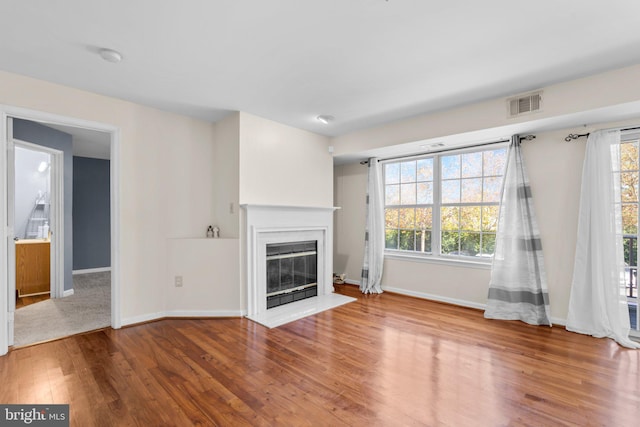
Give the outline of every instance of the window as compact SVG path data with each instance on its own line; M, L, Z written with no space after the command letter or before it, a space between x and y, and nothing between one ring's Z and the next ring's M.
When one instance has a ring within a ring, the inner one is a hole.
M502 178L506 157L506 147L437 155L416 159L409 159L384 163L385 197L385 225L386 247L388 251L463 258L476 260L491 257L494 251Z
M626 295L629 309L631 328L636 331L640 330L637 307L638 295L637 277L638 241L638 210L639 160L639 140L633 137L624 138L620 145L620 165L619 169L620 195L622 218L622 228L625 268Z

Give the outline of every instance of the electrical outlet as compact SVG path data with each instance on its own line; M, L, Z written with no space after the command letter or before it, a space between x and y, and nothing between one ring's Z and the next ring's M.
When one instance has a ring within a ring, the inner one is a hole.
M183 285L183 277L181 276L175 276L175 287L182 287Z

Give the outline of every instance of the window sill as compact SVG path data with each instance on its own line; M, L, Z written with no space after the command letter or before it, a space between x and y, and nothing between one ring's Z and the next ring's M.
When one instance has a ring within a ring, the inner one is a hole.
M390 251L386 250L384 254L385 259L389 259L416 262L421 262L431 264L437 264L458 267L491 270L491 261L478 261L462 259L457 259L452 257L429 255L424 255L400 252L398 251Z

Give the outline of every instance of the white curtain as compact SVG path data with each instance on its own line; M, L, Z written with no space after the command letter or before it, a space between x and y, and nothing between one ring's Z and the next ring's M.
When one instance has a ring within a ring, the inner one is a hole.
M364 294L373 293L382 293L381 282L383 267L385 242L384 227L384 209L383 188L381 172L381 167L377 158L370 158L368 161L368 180L366 202L366 218L363 267L362 269L360 289Z
M492 267L487 306L484 314L485 318L508 320L520 320L529 324L551 326L549 302L541 243L534 211L530 187L520 149L520 136L514 135L508 151L498 222L495 251Z
M631 348L640 348L640 344L629 339L630 323L625 291L625 277L622 235L622 223L619 174L613 172L620 169L620 130L592 132L588 137L584 164L583 168L577 241L573 276L566 330L591 335L595 337L610 337L623 346Z

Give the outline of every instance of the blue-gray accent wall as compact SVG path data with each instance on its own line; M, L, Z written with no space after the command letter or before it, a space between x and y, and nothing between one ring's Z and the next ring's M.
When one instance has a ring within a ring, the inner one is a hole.
M38 123L20 119L13 119L13 138L62 151L64 162L63 182L64 212L64 289L68 290L73 288L72 268L73 252L72 212L73 200L73 170L72 147L72 137L68 134L45 126Z
M73 270L78 270L111 267L110 252L110 161L108 160L80 157L73 157Z

